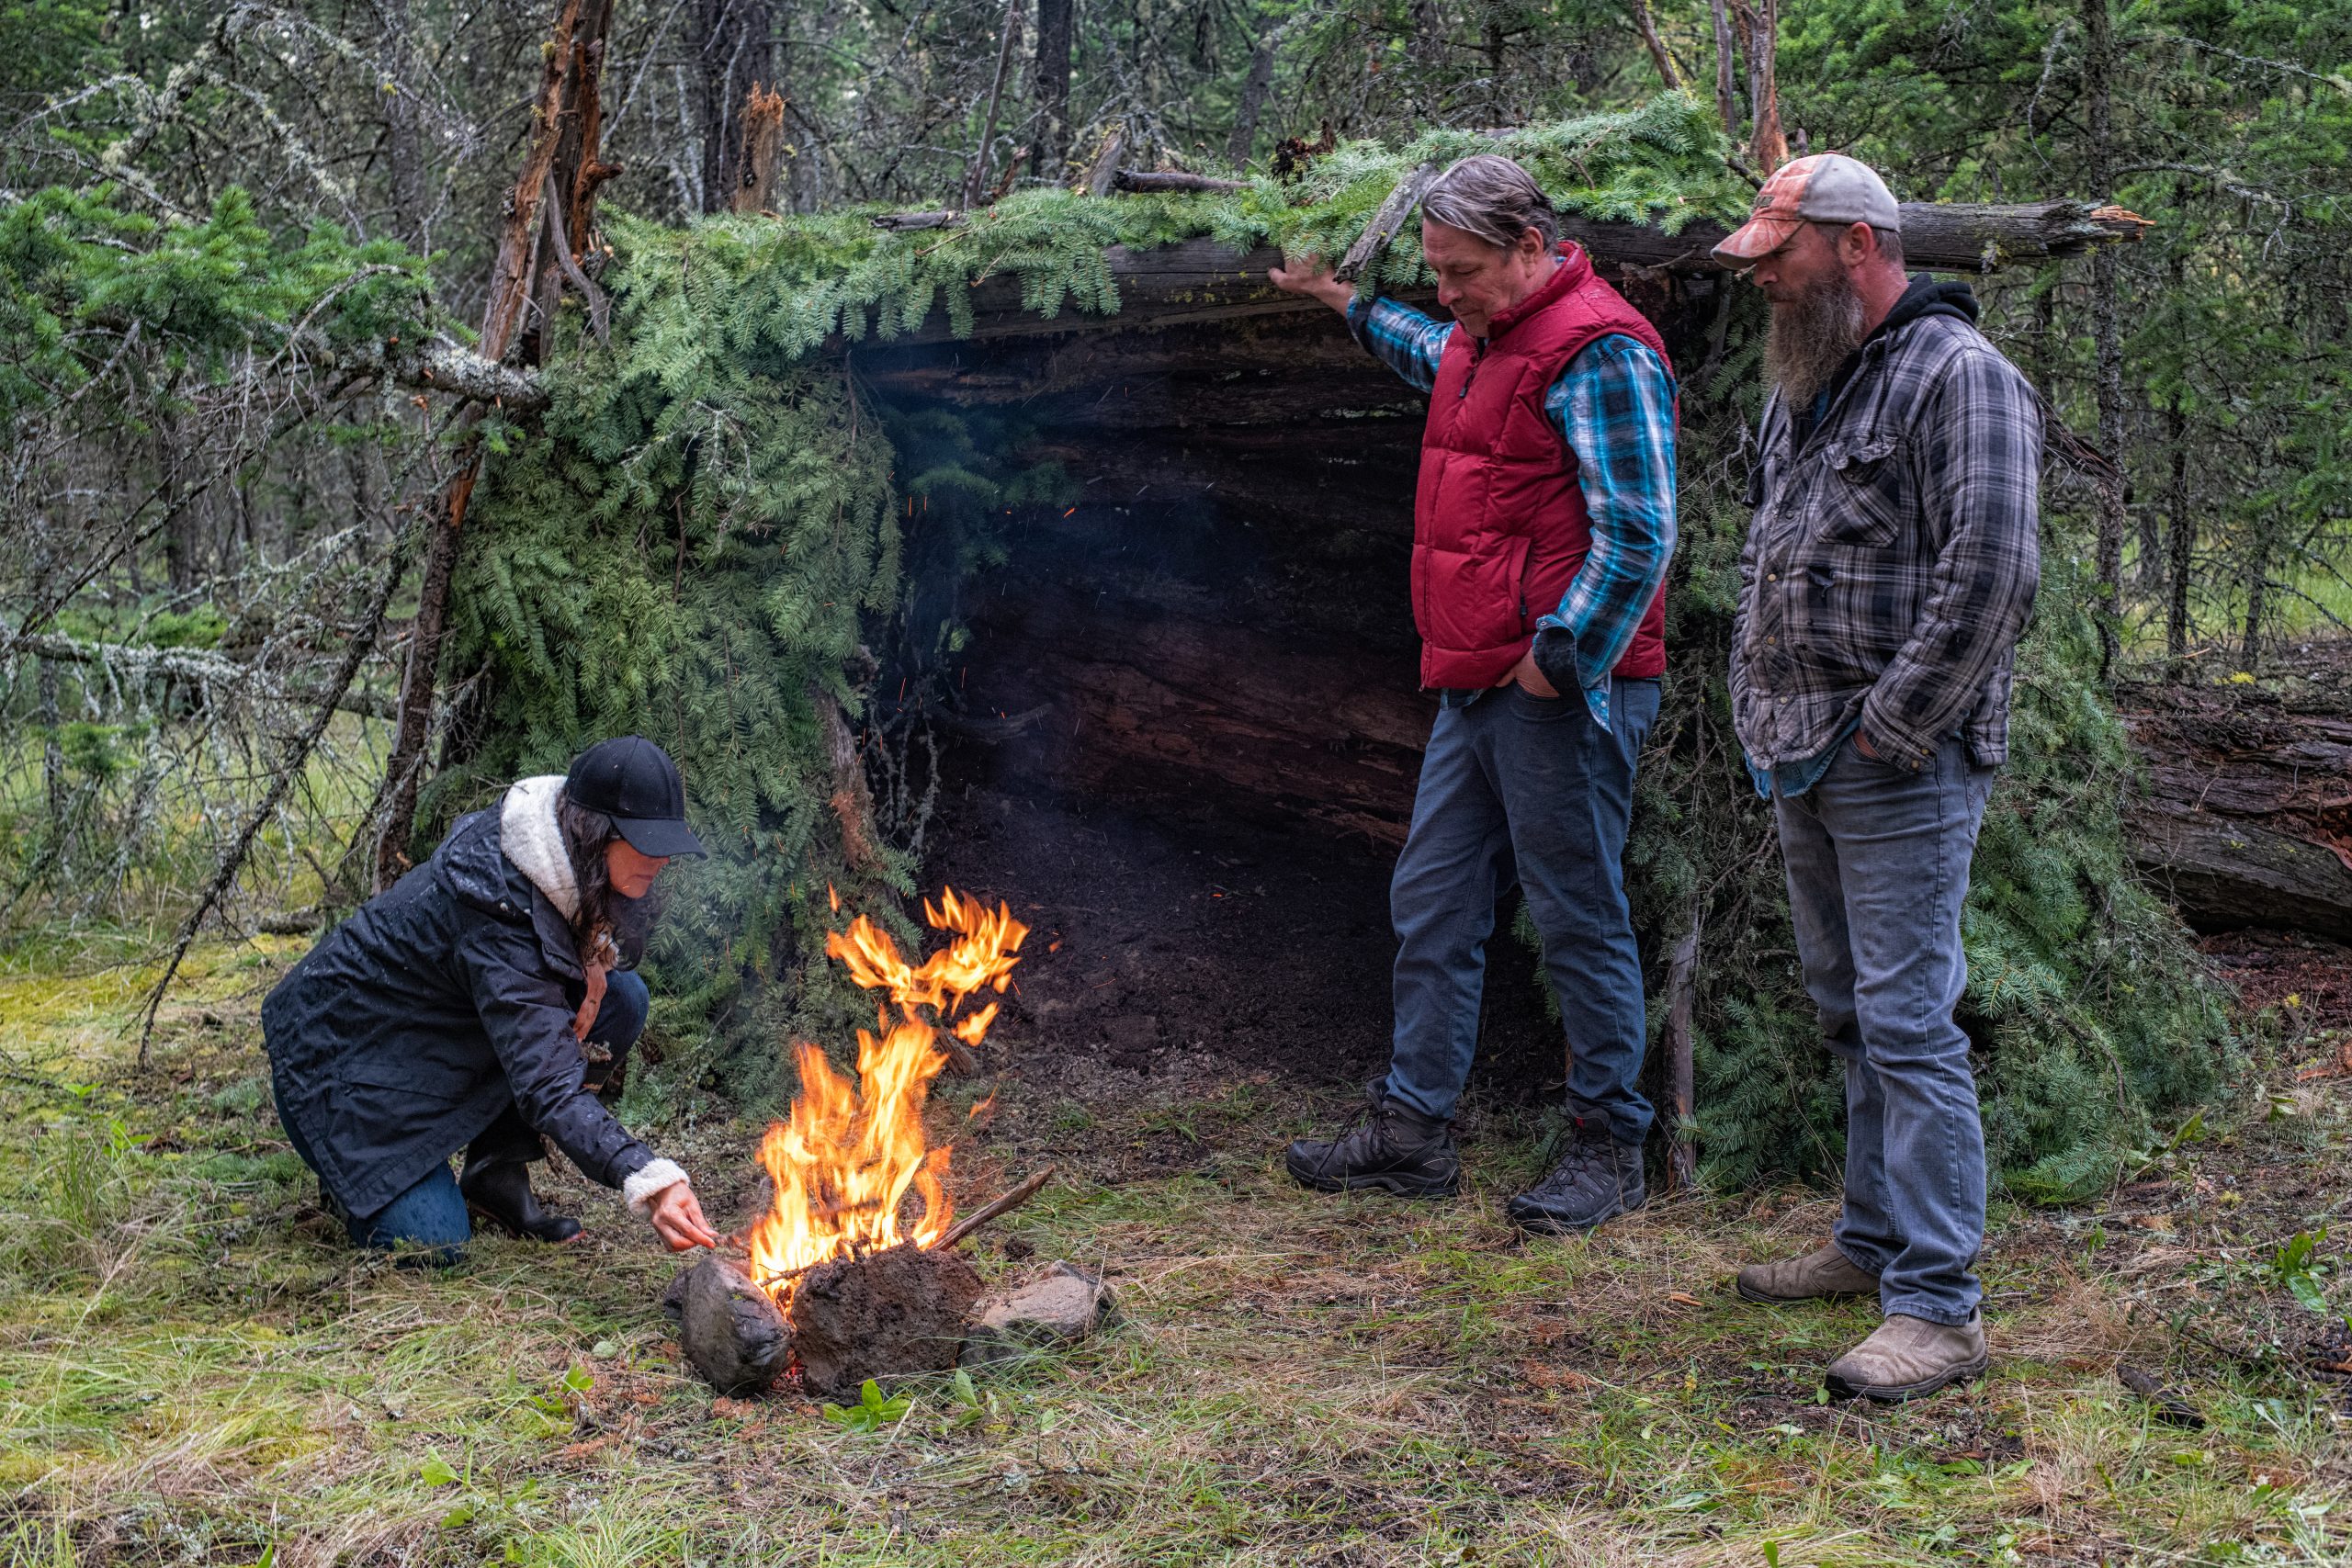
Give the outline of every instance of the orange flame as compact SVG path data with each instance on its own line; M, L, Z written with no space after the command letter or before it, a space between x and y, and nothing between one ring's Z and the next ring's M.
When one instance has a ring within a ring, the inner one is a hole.
M929 1088L948 1060L938 1032L974 992L1005 989L1027 929L1001 904L994 912L947 889L936 906L925 903L926 921L955 939L919 965L909 964L888 934L862 915L827 939L827 955L841 960L858 986L886 991L901 1014L895 1025L883 1014L875 1032L859 1029L858 1083L834 1069L820 1046L804 1043L795 1047L803 1089L785 1121L771 1125L758 1155L775 1185L773 1208L754 1224L749 1238L752 1279L786 1304L797 1275L815 1264L900 1245L931 1246L947 1230L953 1211L944 1186L949 1149L930 1147L922 1117ZM949 1025L957 1040L977 1047L1001 1005L993 1001ZM919 1217L903 1223L899 1212L910 1191L922 1201Z

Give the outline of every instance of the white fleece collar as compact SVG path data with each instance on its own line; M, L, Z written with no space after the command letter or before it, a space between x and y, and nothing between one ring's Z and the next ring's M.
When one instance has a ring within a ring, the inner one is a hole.
M556 803L566 780L564 775L549 774L523 779L512 785L503 799L501 814L501 848L505 856L546 896L568 922L576 917L579 906L579 890L559 826Z

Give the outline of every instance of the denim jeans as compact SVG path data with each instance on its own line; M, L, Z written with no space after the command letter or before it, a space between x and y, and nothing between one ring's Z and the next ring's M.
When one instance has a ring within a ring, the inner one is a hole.
M1409 833L1392 880L1392 919L1399 946L1393 980L1396 1032L1385 1093L1427 1117L1450 1117L1467 1077L1476 1046L1487 945L1501 897L1520 886L1543 942L1545 967L1561 1010L1569 1055L1568 1108L1580 1118L1599 1121L1620 1142L1640 1145L1655 1114L1636 1085L1646 1043L1642 974L1621 873L1636 761L1659 708L1659 681L1617 680L1612 694L1612 729L1600 729L1579 694L1538 699L1515 684L1440 710L1424 756Z
M401 1252L421 1263L454 1263L471 1234L469 1216L457 1179L446 1159L381 1209L365 1216L350 1215L327 1193L327 1203L345 1223L353 1244L363 1248ZM619 970L608 975L605 998L586 1039L609 1048L616 1066L643 1031L650 1007L650 991L644 980L633 971ZM537 1159L545 1156L537 1134L524 1122L511 1102L500 1117L468 1146L468 1160L502 1158ZM293 1151L316 1172L317 1161L302 1134L281 1111L280 1119Z
M1973 765L1957 735L1917 771L1865 758L1849 739L1809 792L1774 799L1799 953L1827 1045L1845 1064L1848 1118L1844 1205L1834 1240L1851 1261L1880 1275L1882 1309L1950 1325L1966 1322L1982 1300L1973 1268L1984 1236L1986 1172L1981 1119L1965 1035L1953 1020L1967 977L1960 930L1971 861L1996 770Z

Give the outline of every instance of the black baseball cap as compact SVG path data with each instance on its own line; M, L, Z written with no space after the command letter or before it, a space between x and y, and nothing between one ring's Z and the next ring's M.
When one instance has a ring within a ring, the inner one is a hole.
M574 759L567 775L565 791L575 804L611 816L621 837L641 854L664 858L707 855L707 852L685 821L685 799L682 777L669 756L656 743L632 735L601 741Z

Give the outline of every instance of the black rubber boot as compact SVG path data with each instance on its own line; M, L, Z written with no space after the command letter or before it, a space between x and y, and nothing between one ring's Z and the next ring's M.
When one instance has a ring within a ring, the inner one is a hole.
M1508 1201L1506 1213L1521 1229L1539 1234L1561 1235L1587 1231L1607 1220L1640 1208L1646 1201L1642 1146L1615 1141L1602 1125L1579 1121L1573 1125L1566 1153L1539 1183Z
M1460 1162L1448 1121L1428 1118L1385 1098L1380 1083L1369 1089L1367 1103L1332 1142L1296 1141L1289 1145L1285 1161L1290 1173L1305 1186L1327 1191L1374 1189L1409 1197L1448 1197L1458 1191Z
M469 1160L458 1184L470 1213L515 1236L549 1243L570 1242L582 1233L578 1220L542 1210L531 1190L526 1162L514 1159Z

